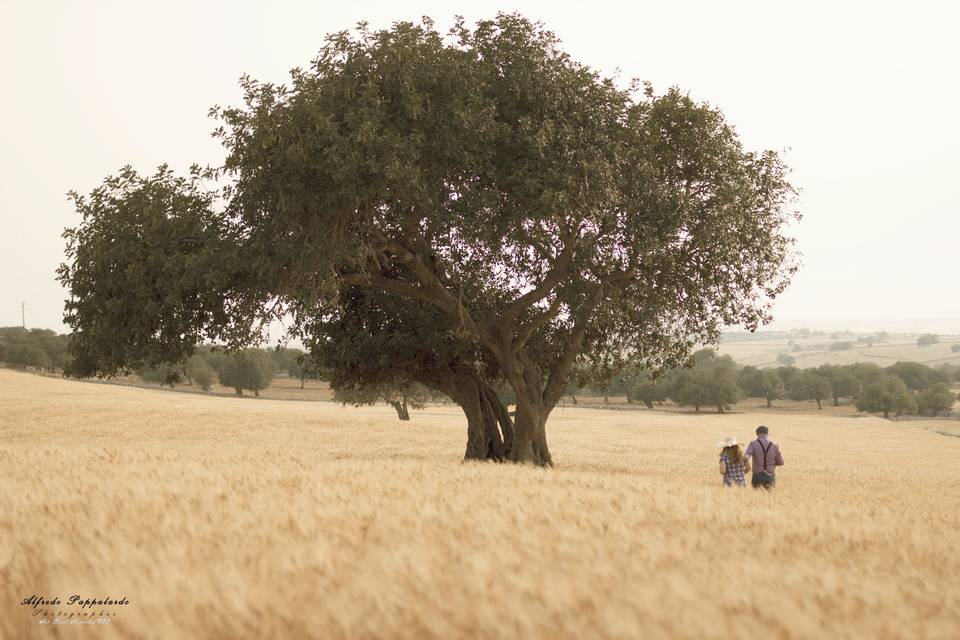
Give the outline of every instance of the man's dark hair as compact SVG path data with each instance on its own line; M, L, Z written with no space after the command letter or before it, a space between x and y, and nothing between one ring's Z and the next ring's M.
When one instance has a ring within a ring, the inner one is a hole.
M757 435L764 434L768 434L769 430L766 426L762 425L757 427L756 432Z

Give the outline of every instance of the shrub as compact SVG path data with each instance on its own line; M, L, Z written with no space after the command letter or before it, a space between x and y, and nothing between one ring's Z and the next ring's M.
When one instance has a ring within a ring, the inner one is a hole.
M796 361L794 357L786 353L782 353L777 356L776 363L785 366L791 366L795 365Z
M934 334L924 334L917 338L917 342L918 346L923 347L929 346L938 342L938 336Z

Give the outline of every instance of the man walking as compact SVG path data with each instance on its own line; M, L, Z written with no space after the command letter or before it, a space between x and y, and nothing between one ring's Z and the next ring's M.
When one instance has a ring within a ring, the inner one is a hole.
M779 446L774 442L768 439L769 429L762 425L756 428L757 439L749 443L744 455L751 458L753 471L751 484L753 488L759 488L772 489L775 485L776 479L775 475L776 467L784 465L784 463Z

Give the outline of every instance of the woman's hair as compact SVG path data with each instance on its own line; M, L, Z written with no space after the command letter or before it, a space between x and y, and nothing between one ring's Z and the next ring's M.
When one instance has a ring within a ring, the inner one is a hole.
M733 446L728 446L723 449L723 453L725 453L732 464L740 464L743 459L743 455L740 449L739 445L731 445Z

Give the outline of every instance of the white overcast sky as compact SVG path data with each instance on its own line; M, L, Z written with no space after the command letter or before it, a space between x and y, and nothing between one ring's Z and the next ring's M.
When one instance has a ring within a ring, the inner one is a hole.
M795 327L914 330L960 333L960 221L957 188L960 165L960 38L956 32L960 11L953 2L523 2L185 2L0 0L0 131L0 326L20 324L19 303L27 303L27 325L61 330L63 291L53 276L63 252L62 229L79 221L64 194L71 188L86 193L126 163L146 173L165 161L181 172L192 163L218 163L223 153L210 136L209 106L239 104L238 79L243 72L264 81L285 82L290 68L307 65L322 44L323 35L366 20L376 27L429 14L444 31L457 13L473 20L513 10L543 22L561 38L568 53L604 73L650 80L659 91L674 84L723 110L749 148L784 149L801 195L802 222L796 230L804 266L776 305L774 329Z

